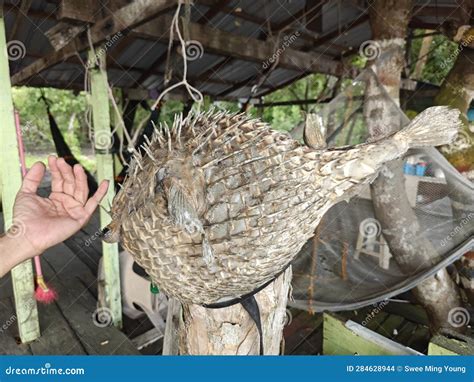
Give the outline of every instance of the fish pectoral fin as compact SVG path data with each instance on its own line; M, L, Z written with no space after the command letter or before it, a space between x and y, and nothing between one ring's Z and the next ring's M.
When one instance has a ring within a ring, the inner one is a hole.
M168 212L174 223L184 229L187 233L192 234L199 232L203 233L203 225L199 217L196 207L195 207L192 199L178 183L171 181L169 187L165 187L165 192L168 203Z

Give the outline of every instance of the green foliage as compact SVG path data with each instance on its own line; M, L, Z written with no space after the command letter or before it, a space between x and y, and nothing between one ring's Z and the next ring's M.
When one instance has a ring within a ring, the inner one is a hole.
M27 150L32 151L45 150L54 151L54 147L50 131L48 118L44 102L40 99L42 91L38 88L21 87L12 89L13 99L15 109L19 111L24 141ZM87 130L84 119L84 112L86 108L86 99L83 93L75 95L70 91L47 88L43 89L45 96L50 102L50 109L66 141L71 147L73 152L79 148L80 142L84 140Z
M435 35L431 44L427 59L426 65L424 66L421 80L425 82L437 85L440 85L453 66L457 56L458 45L443 35ZM422 42L422 38L413 38L410 53L410 60L411 64L410 71L413 71L417 62ZM418 29L414 31L414 36L419 36L426 34L426 30Z
M324 90L329 80L329 76L321 74L313 74L297 81L285 88L276 91L264 97L263 102L267 103L288 101L295 100L303 100L316 99ZM291 106L278 106L265 108L261 116L263 120L271 124L274 129L285 131L290 131L295 127L303 120L304 116L303 112L307 112L315 105L293 105ZM257 113L254 109L252 112Z

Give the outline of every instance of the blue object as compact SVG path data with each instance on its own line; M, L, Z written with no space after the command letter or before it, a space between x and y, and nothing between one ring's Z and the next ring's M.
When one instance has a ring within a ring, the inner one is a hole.
M426 170L426 163L418 163L416 166L415 174L418 176L425 176Z
M406 163L404 165L404 174L411 175L415 175L416 173L416 166L412 164Z
M470 122L474 121L474 108L470 108L467 113L467 117L469 122Z

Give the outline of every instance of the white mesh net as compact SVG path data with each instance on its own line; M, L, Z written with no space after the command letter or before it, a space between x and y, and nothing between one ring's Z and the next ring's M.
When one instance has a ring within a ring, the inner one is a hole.
M421 235L428 240L432 248L431 259L408 273L402 271L392 254L385 238L382 226L375 216L369 185L348 203L342 202L330 209L315 232L314 238L307 242L293 263L293 306L312 311L354 309L386 299L416 286L419 282L455 261L473 246L474 222L474 185L457 172L435 148L412 150L404 157L404 177L406 196L420 226ZM338 96L319 111L327 131L328 146L337 147L366 142L369 136L369 127L366 121L393 124L392 128L398 130L409 122L408 118L386 93L371 70L365 70L357 79L348 84ZM375 102L383 103L383 115L374 115L373 110L365 104L368 96L375 97Z

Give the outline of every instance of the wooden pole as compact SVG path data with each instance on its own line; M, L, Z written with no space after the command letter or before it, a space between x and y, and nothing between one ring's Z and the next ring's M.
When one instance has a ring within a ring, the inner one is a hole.
M5 231L12 225L12 209L16 195L21 185L21 174L19 154L15 128L8 57L6 43L5 26L3 14L3 9L0 9L0 82L3 88L0 94L0 138L2 149L1 167L2 201ZM30 259L14 268L11 272L16 309L16 321L18 322L19 334L22 342L31 342L40 336L37 307L34 297L34 281L32 263Z
M184 305L182 319L180 320L179 341L180 354L201 355L259 355L259 337L255 323L240 303L229 307L217 309L208 309L198 305ZM286 318L286 310L292 275L291 266L273 282L255 295L259 307L263 333L264 355L280 355L282 348L283 330Z
M91 99L94 133L94 143L96 155L98 179L99 185L102 180L109 180L109 190L101 203L100 212L100 218L101 228L110 223L111 217L107 212L111 207L114 194L114 164L112 155L110 151L113 143L110 127L110 114L108 94L108 86L105 62L105 54L96 54L93 50L89 50L89 63L98 63L91 70L90 78L91 82ZM105 302L106 306L110 311L111 317L115 326L122 327L122 315L119 260L118 247L117 242L113 244L102 242L103 258Z
M124 138L124 134L123 130L124 126L121 119L112 107L110 113L111 111L113 118L113 124L115 132L117 139L122 140L122 142ZM123 168L120 158L119 153L113 154L114 165L114 171L116 175L120 174ZM122 101L122 92L118 89L114 89L114 99ZM117 105L120 111L121 115L123 115L122 102L117 102Z
M430 49L434 36L429 34L423 38L418 56L418 60L415 66L415 68L411 77L418 80L421 80L423 70L425 66L428 59L428 56ZM430 33L434 31L427 29L424 33Z
M432 265L436 250L428 239L422 235L420 225L407 197L404 184L403 163L400 159L390 163L383 167L379 175L371 185L371 193L374 206L375 216L381 224L386 239L395 260L403 272L410 274ZM369 12L373 38L385 52L391 52L389 58L386 54L380 59L375 61L373 66L382 85L394 102L400 105L400 82L403 65L406 33L412 8L412 0L395 1L375 0ZM445 269L441 269L435 276L426 279L413 289L413 293L426 310L430 319L430 329L434 332L442 328L449 328L449 311L462 305L456 286ZM370 81L366 93L366 101L364 107L364 113L370 136L374 141L399 129L399 121L386 112L385 103L378 101L381 95L374 81ZM391 25L387 24L381 15L391 14ZM376 114L379 118L369 118Z

